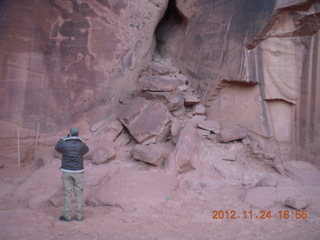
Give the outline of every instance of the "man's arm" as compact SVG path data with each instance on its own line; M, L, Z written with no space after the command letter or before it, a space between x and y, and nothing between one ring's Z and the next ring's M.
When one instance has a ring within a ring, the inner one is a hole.
M88 146L84 143L83 142L82 155L84 155L89 152L89 150Z
M57 143L55 147L55 150L59 152L60 153L62 153L62 145L63 139L60 139Z

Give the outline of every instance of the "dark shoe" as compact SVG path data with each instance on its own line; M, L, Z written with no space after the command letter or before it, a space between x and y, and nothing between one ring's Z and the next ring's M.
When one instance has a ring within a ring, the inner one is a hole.
M83 221L84 218L82 216L81 218L77 218L77 221Z
M64 221L69 222L72 220L70 219L68 219L63 216L60 216L59 219L60 221Z

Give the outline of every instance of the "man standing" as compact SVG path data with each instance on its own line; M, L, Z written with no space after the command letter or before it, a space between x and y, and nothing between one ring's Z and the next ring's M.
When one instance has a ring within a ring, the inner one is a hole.
M70 136L60 139L55 146L55 150L62 154L62 164L61 168L62 172L63 187L64 197L64 205L62 211L62 216L58 219L61 221L71 221L72 205L72 192L74 192L76 199L76 214L78 222L83 220L83 209L84 199L83 192L84 178L83 174L84 170L83 157L89 150L88 146L84 142L79 136L79 130L76 128L70 128Z

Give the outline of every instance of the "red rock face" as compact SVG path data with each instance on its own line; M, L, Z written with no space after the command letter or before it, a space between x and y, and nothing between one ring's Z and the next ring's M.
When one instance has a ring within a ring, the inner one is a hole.
M138 1L134 2L118 1L112 5L107 1L89 1L85 2L52 0L44 1L6 1L1 2L1 35L0 40L2 93L0 98L1 110L1 119L16 123L24 127L33 129L40 123L42 131L54 133L68 125L81 119L86 119L95 122L111 109L120 97L133 90L136 86L135 81L143 66L150 57L154 29L165 9L165 3L160 3L156 6L147 2L142 10Z
M289 0L267 1L246 1L245 3L233 1L216 2L212 1L177 1L177 7L182 17L182 22L179 26L185 33L184 39L176 35L175 39L182 41L179 48L174 51L176 63L200 93L203 102L210 106L208 110L209 118L217 119L225 126L235 124L245 127L257 134L274 140L264 141L263 146L272 153L276 149L282 158L299 158L315 163L315 157L318 153L319 135L316 130L319 126L319 113L316 109L319 92L315 84L317 80L316 74L318 51L312 47L319 37L319 3L315 1L299 1ZM169 53L171 48L167 46L163 48ZM164 24L163 28L171 29ZM168 33L168 40L172 34ZM174 45L175 41L170 41Z
M42 133L54 134L79 121L92 125L111 115L119 101L132 94L137 88L137 83L143 69L157 54L173 63L188 79L189 85L196 89L206 107L207 119L218 120L223 127L237 125L249 129L252 139L259 141L265 151L277 154L283 158L300 158L315 163L320 141L319 127L320 123L319 103L319 88L317 84L319 24L319 1L276 0L264 1L248 0L244 2L227 0L223 1L202 0L138 1L105 1L101 0L73 1L49 0L41 1L3 0L0 4L1 11L0 30L1 83L0 88L0 135L6 137L16 136L16 126L36 131L38 124Z

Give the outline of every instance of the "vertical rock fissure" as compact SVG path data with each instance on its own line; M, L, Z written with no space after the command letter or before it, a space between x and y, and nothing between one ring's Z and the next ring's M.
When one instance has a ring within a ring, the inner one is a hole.
M156 28L155 33L157 46L156 44L156 52L163 57L172 57L175 55L178 48L176 44L178 39L182 36L181 32L182 33L187 21L181 14L178 10L176 4L176 0L169 0L167 9L163 17L160 21Z

